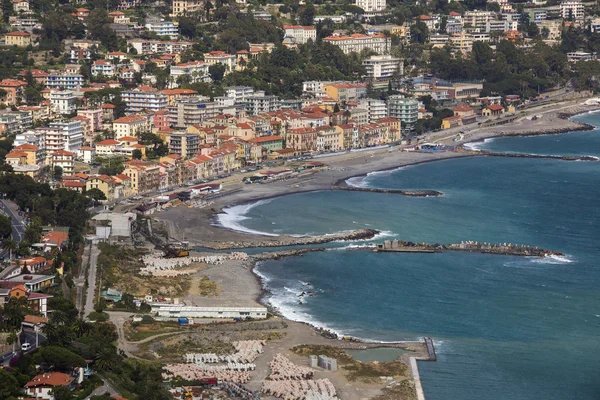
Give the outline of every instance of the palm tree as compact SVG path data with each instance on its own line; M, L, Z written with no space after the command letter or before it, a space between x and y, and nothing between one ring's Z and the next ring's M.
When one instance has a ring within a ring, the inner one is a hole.
M117 354L115 346L111 345L109 346L105 346L100 349L97 353L95 357L95 361L96 365L99 369L106 370L110 370L114 364L115 359Z
M2 248L9 251L9 259L13 260L12 259L13 252L17 250L17 242L11 237L7 237L9 238L5 238L2 242Z
M86 320L82 318L77 318L73 323L72 328L78 338L82 337L85 334L90 332L92 328L91 324Z

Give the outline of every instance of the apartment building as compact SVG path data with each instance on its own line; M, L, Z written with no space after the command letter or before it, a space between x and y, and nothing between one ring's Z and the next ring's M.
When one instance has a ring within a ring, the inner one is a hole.
M476 30L481 31L485 30L486 25L489 21L496 20L496 13L489 11L485 11L476 10L465 12L462 19L464 26L468 26L472 29Z
M210 79L208 70L210 65L206 62L200 61L191 61L193 62L181 63L170 67L170 75L173 79L172 80L171 87L179 87L180 78L184 77L189 80L190 83L205 82L209 81Z
M46 136L46 150L48 154L58 151L63 150L74 152L81 148L84 140L83 129L81 121L58 121L54 122L51 122L48 129L44 131Z
M159 36L166 36L172 39L176 39L179 34L179 28L171 21L166 21L163 19L152 18L147 20L145 26L146 30L156 33Z
M0 89L3 89L6 93L5 98L0 98L0 102L10 105L16 104L20 100L24 99L24 89L27 85L27 83L23 81L14 79L3 79L0 83Z
M378 99L364 98L359 101L359 107L367 111L367 117L369 123L373 123L383 118L387 117L387 106L385 100Z
M53 110L57 113L64 115L72 114L77 111L77 98L72 91L65 90L67 91L55 91L50 94L50 101L52 105Z
M186 128L190 126L202 124L202 122L215 117L223 111L223 107L218 106L218 104L210 101L210 98L203 96L194 96L196 97L183 98L177 99L174 105L168 108L170 125L179 128Z
M170 133L166 135L166 143L169 149L170 153L174 153L179 155L184 158L190 158L201 152L200 151L200 147L202 143L200 134L184 133Z
M127 41L128 49L134 48L138 55L144 55L155 54L159 55L172 54L181 54L187 49L192 47L194 42L172 41L151 40L145 39L131 39Z
M308 152L315 151L317 147L317 132L315 129L306 127L308 128L302 128L292 129L288 130L287 135L286 144L287 148L291 148L297 151L304 152Z
M560 5L560 14L563 20L572 21L582 21L585 16L583 3L579 0L563 0Z
M327 84L323 86L326 96L338 102L357 101L366 96L367 88L365 83L334 83L332 84Z
M204 3L199 0L173 0L172 7L172 11L170 15L172 17L176 17L188 15L200 11Z
M341 150L340 132L335 129L335 127L323 126L316 128L317 133L316 148L317 152L333 152Z
M62 150L51 153L51 168L53 169L57 167L60 167L65 175L69 175L73 173L74 169L74 165L75 153L70 151Z
M246 98L254 95L255 93L254 88L249 86L230 86L224 88L226 95L226 97L234 99L234 103L241 103L245 102Z
M68 90L77 90L81 88L84 84L84 80L82 75L78 74L58 73L53 73L47 75L45 79L45 83L47 88L53 89Z
M168 106L168 97L166 95L155 88L148 86L141 86L133 90L123 91L121 96L126 105L127 112L139 112L144 110L157 112L156 111L166 110Z
M277 96L271 95L267 95L263 92L257 92L251 96L247 96L244 102L244 107L248 114L253 115L257 115L278 110L280 109L280 100Z
M411 98L407 98L402 95L393 95L388 97L387 103L388 109L388 116L400 120L402 124L402 134L408 134L412 132L418 119L418 100Z
M356 0L355 5L359 7L368 13L373 12L379 12L385 10L386 6L387 6L386 1L387 0Z
M388 54L390 47L390 39L379 33L370 35L358 34L354 34L347 36L332 36L322 39L326 42L340 47L345 54L348 54L354 52L359 53L364 49L368 49L380 54Z
M372 56L363 60L362 63L367 72L367 76L375 80L388 79L394 76L403 76L403 60L399 58L393 57L390 55L379 55L377 56Z
M10 136L18 134L23 132L32 126L32 122L33 122L31 114L28 112L16 111L4 111L0 113L0 136Z
M149 119L143 116L135 115L130 115L114 120L112 126L115 133L115 137L117 140L124 137L138 137L142 132L151 132L151 127Z
M124 163L125 168L123 174L131 179L131 192L135 195L156 191L160 188L160 165L151 163L145 161L133 160L128 162Z
M101 59L93 62L91 68L91 72L93 76L104 75L102 76L111 77L116 74L116 66L109 61Z
M291 43L300 44L304 44L309 40L316 41L316 27L314 26L288 25L284 25L284 30L285 34L284 38L289 40Z

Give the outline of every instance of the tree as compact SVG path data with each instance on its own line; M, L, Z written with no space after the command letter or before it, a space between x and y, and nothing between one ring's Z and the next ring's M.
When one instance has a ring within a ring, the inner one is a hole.
M90 12L90 13L86 20L89 35L91 39L99 40L108 50L116 50L118 44L118 40L115 31L110 28L110 23L112 22L107 12L104 8L96 8Z
M316 13L315 7L312 2L307 2L306 6L302 7L298 10L297 17L299 23L306 26L313 25L314 17Z
M419 20L411 27L411 37L412 41L416 43L423 44L428 40L429 36L429 31L426 24Z
M0 368L0 399L10 399L15 398L21 394L21 388L19 383L15 377L8 370Z
M226 68L223 64L219 63L209 66L209 72L211 79L215 82L221 82L223 79L226 69Z
M141 160L143 156L143 154L141 150L139 149L134 149L132 153L132 159L137 160Z
M51 391L55 400L72 400L75 398L71 390L65 386L56 386Z
M14 252L17 250L18 246L17 242L11 237L6 237L2 242L2 247L3 249L8 251L9 253L9 259L12 259Z
M73 323L72 328L75 333L77 338L79 338L86 334L90 332L92 328L92 325L86 320L82 318L77 318Z
M11 236L12 232L12 221L10 217L4 215L0 215L0 240L3 240Z
M36 354L35 359L36 363L46 366L49 370L50 368L64 372L69 371L76 367L85 367L86 363L85 359L79 355L65 348L51 345L49 346L42 346Z
M59 181L62 179L63 171L62 167L58 166L55 166L53 170L53 179L57 181Z
M92 199L95 204L99 203L100 201L107 200L107 199L104 193L100 189L96 188L89 189L91 190L86 191L85 195L91 199Z

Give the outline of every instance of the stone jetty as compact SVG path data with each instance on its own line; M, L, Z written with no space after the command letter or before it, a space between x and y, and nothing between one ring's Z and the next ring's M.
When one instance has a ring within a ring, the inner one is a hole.
M522 256L547 257L553 255L562 256L563 254L559 252L540 248L536 246L523 245L508 243L500 243L496 244L483 242L469 241L464 241L458 244L433 244L408 242L397 240L385 240L382 244L378 244L374 251L379 252L412 252L433 253L447 251L460 251L486 253L503 255Z
M599 161L598 157L590 156L570 156L548 155L529 154L517 153L499 153L484 151L477 151L477 154L485 155L495 157L501 157L524 158L551 159L563 160L568 161Z
M391 194L396 194L405 196L416 197L436 197L444 195L442 192L435 190L412 190L390 189L369 188L365 188L348 186L332 186L331 190L340 190L362 192L382 193Z
M248 248L267 247L279 247L301 245L308 245L328 243L338 241L347 241L366 240L371 239L381 232L377 230L371 229L360 229L350 232L341 233L319 236L311 236L293 237L287 236L275 237L271 240L246 242L228 242L204 243L203 247L219 250Z
M255 261L276 260L287 257L292 257L301 255L312 252L318 252L325 251L328 249L323 247L317 248L309 248L286 250L278 251L261 253L252 257Z

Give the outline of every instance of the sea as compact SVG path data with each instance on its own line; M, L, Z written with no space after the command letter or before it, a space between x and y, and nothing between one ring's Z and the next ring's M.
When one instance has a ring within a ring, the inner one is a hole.
M472 157L420 164L349 179L348 183L354 186L407 189L434 189L444 192L441 197L414 198L380 193L321 191L290 195L230 208L220 221L223 226L243 231L271 234L318 235L370 227L382 231L374 241L332 243L328 251L260 263L256 270L271 293L266 300L288 317L368 340L385 342L431 337L436 345L437 362L419 362L419 369L427 400L455 399L476 400L600 399L600 162L518 158ZM374 253L362 246L389 238L432 243L455 243L466 240L534 245L562 252L564 256L533 258L449 252L432 254ZM474 144L478 149L535 154L600 156L600 129L590 131L546 136L500 138ZM576 117L581 121L600 126L599 113ZM314 296L297 297L302 292L311 291Z

